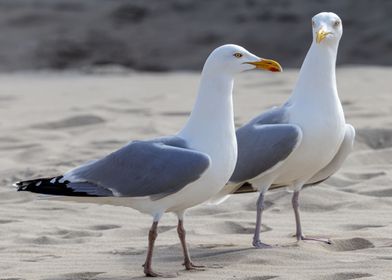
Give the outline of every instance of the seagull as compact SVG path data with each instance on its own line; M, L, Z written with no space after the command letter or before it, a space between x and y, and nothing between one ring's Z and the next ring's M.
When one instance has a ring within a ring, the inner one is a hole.
M230 44L217 47L207 58L202 71L196 102L185 126L175 135L141 141L132 141L118 150L100 159L88 162L67 172L61 176L23 181L16 183L19 191L27 191L52 195L106 197L126 197L130 207L153 216L153 222L148 235L148 247L144 270L145 275L153 277L165 276L152 270L152 259L154 244L157 237L158 222L165 212L174 212L178 218L178 225L177 229L184 255L184 265L187 270L196 269L203 266L196 266L191 260L185 238L186 234L183 223L185 210L206 201L224 187L234 170L237 158L237 146L234 121L232 96L234 75L247 70L260 69L276 72L282 71L281 66L275 61L258 57L240 46Z
M313 41L301 68L297 83L289 99L281 106L272 108L251 120L236 131L238 146L238 160L233 174L226 186L209 201L213 203L223 202L230 194L250 191L250 187L260 192L257 202L257 214L255 231L253 239L253 246L257 248L267 248L271 246L260 241L261 218L264 207L264 195L269 188L288 187L293 191L292 203L296 222L296 240L312 240L330 242L327 240L305 237L302 232L299 209L299 193L304 186L317 184L327 179L339 169L353 148L355 133L354 127L346 123L336 84L335 68L338 45L343 32L341 19L334 13L321 12L312 18Z

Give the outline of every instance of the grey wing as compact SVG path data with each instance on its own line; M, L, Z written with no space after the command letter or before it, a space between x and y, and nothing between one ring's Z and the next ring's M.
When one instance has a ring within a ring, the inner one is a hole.
M232 182L244 182L256 177L271 169L278 164L286 159L296 148L299 144L302 138L302 131L297 125L287 124L261 125L255 125L251 124L237 129L238 156L237 163L233 174L230 180Z
M72 182L88 182L111 190L116 195L133 197L150 196L154 199L163 197L170 194L177 192L190 183L198 179L210 165L210 160L209 156L200 152L187 148L185 140L178 137L168 137L155 140L147 141L138 141L132 142L122 148L100 160L95 161L70 171L64 175L64 178Z
M355 134L355 130L353 126L349 124L346 124L346 130L344 139L337 153L331 162L325 167L313 176L305 185L312 185L320 183L327 179L340 169L346 159L353 149L354 145Z
M269 170L287 158L295 149L299 144L302 138L302 132L299 126L291 124L286 124L289 120L288 103L280 107L275 107L267 111L256 117L246 124L238 129L236 133L238 148L238 157L235 170L230 180L232 182L243 182L253 178Z

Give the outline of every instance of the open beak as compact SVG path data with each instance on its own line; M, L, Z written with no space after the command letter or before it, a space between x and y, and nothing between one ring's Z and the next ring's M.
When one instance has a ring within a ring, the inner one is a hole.
M260 59L259 61L251 62L245 62L247 63L255 66L257 70L258 69L267 70L273 72L282 72L282 68L280 64L277 62L273 60L265 59Z
M320 30L316 32L316 43L319 43L327 37L327 35L331 34L333 32L328 32L321 28Z

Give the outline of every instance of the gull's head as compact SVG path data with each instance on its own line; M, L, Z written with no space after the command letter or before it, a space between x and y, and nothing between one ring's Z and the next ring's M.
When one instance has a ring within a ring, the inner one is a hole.
M334 13L328 12L323 12L316 15L312 18L313 40L318 44L322 45L326 44L331 45L338 44L343 32L342 22L338 15Z
M279 63L273 60L261 58L251 53L244 48L240 46L232 44L228 44L219 47L214 50L209 56L204 66L203 72L204 71L220 73L224 73L232 75L249 70L255 69L266 70L274 72L281 72L282 68Z

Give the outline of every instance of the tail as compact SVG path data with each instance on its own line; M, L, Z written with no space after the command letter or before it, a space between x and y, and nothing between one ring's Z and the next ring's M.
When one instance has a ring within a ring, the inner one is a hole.
M212 205L216 205L220 204L230 197L233 194L235 194L239 187L240 189L241 185L234 183L228 182L224 188L219 192L213 196L208 200L208 204Z
M18 189L18 191L27 191L35 193L45 194L49 195L70 196L88 196L92 197L103 196L113 196L113 193L109 190L87 182L70 182L62 177L64 176L56 176L58 177L42 178L37 179L22 181L18 182L14 184Z

